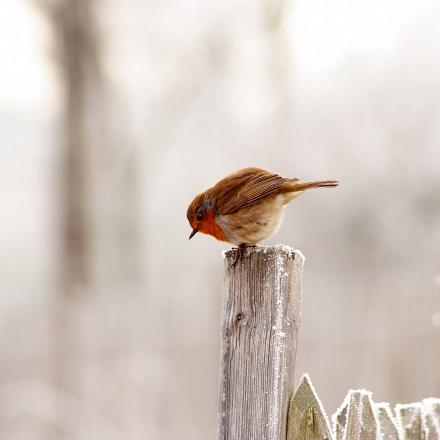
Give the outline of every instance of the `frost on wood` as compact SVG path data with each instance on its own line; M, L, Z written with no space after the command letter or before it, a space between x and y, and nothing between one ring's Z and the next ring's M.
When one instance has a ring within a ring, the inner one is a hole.
M333 423L333 432L335 440L343 440L345 435L345 430L347 422L348 404L347 402L348 394L346 398L340 407L332 417Z
M371 397L371 392L363 390L350 390L341 407L333 417L334 423L334 429L336 440L375 440L377 437L377 422L373 408L373 403Z
M288 427L287 440L317 439L324 440L331 439L331 433L327 416L308 375L306 373L302 378L298 387L290 403L288 417Z
M440 399L434 398L430 398L422 400L421 411L421 425L422 435L425 440L440 440Z
M370 392L363 390L359 390L357 391L351 391L351 396L348 408L346 432L345 436L347 440L361 439L365 440L370 439L375 440L377 436L377 422L374 414L372 401Z
M404 404L397 404L395 408L396 417L400 433L402 440L410 440L415 439L419 440L421 437L421 404L417 402L418 403Z
M222 326L222 350L221 354L218 440L285 440L288 403L293 393L293 384L297 334L300 314L300 294L302 271L304 258L301 253L285 246L265 247L245 248L244 255L236 260L238 250L232 250L225 253L225 272Z
M399 439L399 435L395 420L390 407L389 403L384 402L375 404L376 416L378 424L379 438L383 440L395 440Z

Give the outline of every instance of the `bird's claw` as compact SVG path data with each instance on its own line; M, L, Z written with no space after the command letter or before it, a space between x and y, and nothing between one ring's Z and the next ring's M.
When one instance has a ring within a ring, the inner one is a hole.
M244 250L246 246L244 245L240 245L236 248L233 249L236 250L235 255L235 257L231 265L232 268L236 268L235 267L238 262L244 255Z
M235 251L236 249L235 257L231 265L234 269L239 260L243 258L245 256L246 248L255 247L257 246L253 245L240 244L237 248L233 248Z

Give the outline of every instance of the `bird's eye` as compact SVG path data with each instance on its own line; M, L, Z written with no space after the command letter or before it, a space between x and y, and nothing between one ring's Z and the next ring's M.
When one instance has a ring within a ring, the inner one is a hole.
M201 221L203 217L201 213L198 213L196 217L198 221Z

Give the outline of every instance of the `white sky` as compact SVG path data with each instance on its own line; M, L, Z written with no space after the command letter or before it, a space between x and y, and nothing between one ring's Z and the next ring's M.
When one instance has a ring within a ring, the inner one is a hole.
M296 67L303 73L314 75L330 69L346 57L354 53L373 52L386 53L395 47L402 32L413 18L429 13L428 5L433 5L435 0L342 0L295 0L293 12L292 40L296 55ZM30 0L2 0L0 19L0 55L1 59L0 78L0 105L7 103L14 107L39 110L42 103L51 103L56 97L56 84L50 64L46 62L49 49L47 25Z
M48 43L48 30L42 17L29 0L1 0L0 5L0 58L1 62L0 73L0 106L7 106L19 110L38 110L43 102L53 102L55 86L53 80L53 73L47 60L49 50Z
M434 0L296 0L293 13L292 39L297 58L297 67L311 75L330 69L350 54L377 53L381 54L394 50L398 44L401 37L412 21L421 19L424 15L428 16L430 7L434 5Z

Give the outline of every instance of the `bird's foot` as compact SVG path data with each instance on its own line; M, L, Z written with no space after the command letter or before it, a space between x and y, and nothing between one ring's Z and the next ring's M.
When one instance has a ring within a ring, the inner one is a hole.
M233 249L236 250L235 257L231 265L234 269L239 260L243 258L245 254L245 249L248 248L253 247L257 247L254 245L241 244L236 248Z

